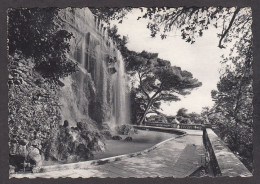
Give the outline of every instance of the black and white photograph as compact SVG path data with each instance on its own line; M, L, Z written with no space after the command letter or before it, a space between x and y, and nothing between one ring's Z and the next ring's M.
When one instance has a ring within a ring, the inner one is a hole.
M218 6L214 7L184 6L180 7L134 7L112 8L108 7L96 8L90 7L78 8L74 7L60 8L51 7L45 8L9 8L7 12L8 94L9 160L9 178L152 178L223 177L252 177L254 169L253 164L253 60L252 7L226 7Z

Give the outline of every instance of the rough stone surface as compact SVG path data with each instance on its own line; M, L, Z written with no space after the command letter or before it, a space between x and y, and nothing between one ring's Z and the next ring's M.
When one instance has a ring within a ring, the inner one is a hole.
M37 148L33 147L29 147L28 150L28 160L31 160L35 162L36 163L36 167L37 167L42 165L42 162L43 160L39 150Z
M134 128L133 127L133 126L126 124L122 125L118 126L117 125L116 130L119 135L132 135L138 133L136 129Z
M111 75L108 74L108 71L103 71L104 68L101 63L107 59L100 53L105 53L110 55L114 52L110 52L105 45L108 38L104 39L102 34L102 30L98 28L95 22L95 18L88 8L67 8L59 11L59 16L57 16L55 20L60 29L64 29L73 34L73 39L70 40L70 49L69 58L79 64L79 71L61 81L66 85L60 89L60 94L61 96L60 101L62 105L61 110L61 116L63 121L66 119L72 122L82 121L82 119L86 119L90 122L91 119L100 124L111 119L111 83ZM85 42L88 49L88 53L85 53L85 66L83 66L83 53L82 49ZM71 125L75 127L75 124Z
M122 140L122 137L120 136L113 136L112 139L115 140Z
M229 176L233 177L238 176L252 176L252 172L251 174L249 171L235 155L231 152L229 148L225 146L222 140L214 133L212 129L207 128L206 131L208 137L210 142L217 161L220 171L222 176Z
M111 117L111 93L110 74L102 72L99 76L101 82L98 84L97 74L93 71L101 62L107 58L97 56L101 53L106 53L111 55L108 50L104 50L105 42L100 29L96 27L93 15L88 8L78 9L67 8L59 10L59 15L55 18L55 22L60 28L72 33L73 37L70 41L70 49L69 58L75 62L79 63L79 71L59 81L57 85L49 82L34 70L34 61L28 58L24 58L23 54L18 52L9 57L9 78L8 82L9 88L9 115L10 139L9 143L10 151L13 160L17 160L18 163L12 161L12 164L20 165L20 162L28 162L28 158L36 161L36 165L42 164L41 163L39 154L43 157L56 160L78 160L91 158L92 152L104 151L104 145L98 129L101 127L103 122L108 121ZM89 55L84 57L88 60L88 65L82 66L82 59L83 55L82 48L82 43L87 40L86 33L89 33L90 39ZM28 151L32 146L42 151L38 154L34 149L35 154L28 156ZM77 126L77 122L89 123L89 127L82 128L81 125ZM62 128L58 127L67 119L70 125L66 125ZM62 141L59 137L59 135L64 138Z
M131 177L141 178L150 177L166 177L183 178L189 176L198 169L205 164L205 151L203 148L202 131L198 130L191 131L188 131L188 134L165 142L157 146L156 148L144 153L137 154L133 157L111 158L112 161L107 161L99 162L99 165L92 165L90 162L74 164L69 164L56 166L56 171L41 173L18 175L12 175L11 177L19 178L26 177L33 178L38 177L47 178L70 177L74 178L81 177L85 178L94 177L109 177L113 178L120 177L126 178ZM50 170L54 168L54 166L50 166Z
M26 161L28 163L32 156L37 165L41 162L40 152L33 156L30 154L31 145L43 150L43 154L46 150L44 145L51 135L60 120L55 86L48 82L39 74L33 70L33 60L24 58L22 54L17 52L14 56L9 56L9 63L8 67L9 71L9 112L9 137L10 139L9 144L11 159L16 159L20 162Z
M126 137L124 140L129 142L133 140L133 138L131 137Z

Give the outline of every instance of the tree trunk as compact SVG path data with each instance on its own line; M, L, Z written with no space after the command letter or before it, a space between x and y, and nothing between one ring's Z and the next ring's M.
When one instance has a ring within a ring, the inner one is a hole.
M152 100L150 100L147 105L144 113L143 113L142 117L139 122L139 123L137 124L142 125L146 116L148 111L152 104Z

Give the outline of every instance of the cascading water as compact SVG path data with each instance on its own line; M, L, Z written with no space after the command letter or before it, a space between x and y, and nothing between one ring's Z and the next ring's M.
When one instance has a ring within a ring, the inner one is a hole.
M113 113L116 125L128 124L130 121L130 101L129 94L127 94L127 76L125 72L125 67L123 59L120 52L118 50L117 53L117 60L118 64L117 67L117 72L113 78L113 92L114 96Z
M111 39L107 40L108 39L107 34L102 24L102 22L97 20L96 25L97 29L101 35L101 41L100 39L99 44L95 49L96 54L95 71L95 82L99 96L102 96L102 102L105 103L107 98L107 90L111 90L112 98L111 104L112 108L112 117L110 121L110 126L114 127L118 125L126 124L130 122L130 101L129 96L127 93L127 76L125 70L124 62L121 54L113 43ZM107 51L110 58L116 58L116 62L113 66L116 68L116 72L109 78L108 71L108 67L105 61L105 53L101 52L104 50ZM110 42L109 46L105 44L106 40ZM111 88L106 84L111 83ZM109 83L108 80L112 80Z
M81 56L81 60L80 62L83 68L85 67L86 63L86 53L85 55L86 47L86 35L84 34L82 41L82 46L81 51L82 49ZM80 79L81 80L80 84L81 82L80 87L80 103L83 101L84 85L84 73L82 73ZM80 104L79 105L81 108L82 104Z
M80 28L73 43L72 52L69 59L79 63L79 67L80 71L70 76L63 80L65 85L61 91L62 115L63 120L68 120L71 122L77 122L82 120L80 119L88 119L90 118L100 123L107 122L111 125L111 128L115 126L130 123L130 103L129 96L127 93L127 77L125 70L124 62L120 52L118 50L112 40L108 35L107 31L103 23L98 18L94 18L92 14L87 10L85 13L86 19L86 24L79 24L79 26L84 26L84 28Z

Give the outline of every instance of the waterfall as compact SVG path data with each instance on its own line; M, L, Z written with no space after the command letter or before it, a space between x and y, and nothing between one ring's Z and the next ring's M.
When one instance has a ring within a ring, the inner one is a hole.
M113 80L113 92L114 96L113 107L113 112L115 123L115 125L119 125L126 124L130 123L130 100L129 95L127 92L127 75L126 75L124 62L121 54L118 50L117 53L117 59L118 65L117 72L114 77Z
M83 68L85 68L86 64L86 53L85 55L86 47L86 37L85 33L82 40L81 51L81 60L80 62ZM82 105L81 103L84 99L83 100L84 95L83 97L84 91L84 73L82 73L80 77L80 94L78 95L80 95L79 99L80 99L79 103L80 102L79 106L81 109Z
M71 41L72 45L70 57L68 58L78 63L79 71L61 81L66 85L62 88L60 101L62 105L62 120L69 120L69 122L77 122L86 119L89 121L94 120L99 123L109 122L110 128L120 125L130 123L130 103L127 85L128 82L123 59L115 44L108 34L103 22L96 17L96 18L86 9L84 24L78 24L81 19L77 19L77 22L71 22L71 24L75 24L78 29L77 31L73 30L75 34L74 40ZM71 20L66 15L64 23ZM83 14L84 10L79 10Z

